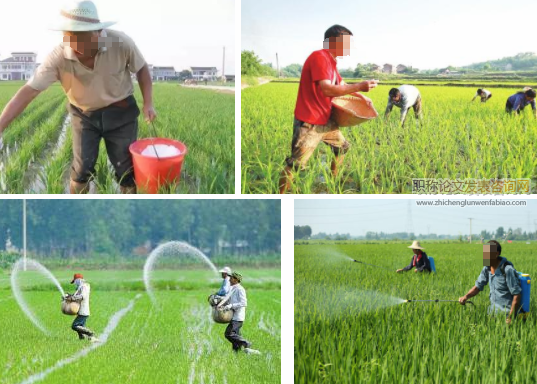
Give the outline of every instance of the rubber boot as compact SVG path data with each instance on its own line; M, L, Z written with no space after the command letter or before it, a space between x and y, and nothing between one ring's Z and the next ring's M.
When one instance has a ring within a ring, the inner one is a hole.
M86 336L90 337L90 338L94 336L94 333L89 329L85 327L81 326L77 326L73 328L80 334L86 335Z

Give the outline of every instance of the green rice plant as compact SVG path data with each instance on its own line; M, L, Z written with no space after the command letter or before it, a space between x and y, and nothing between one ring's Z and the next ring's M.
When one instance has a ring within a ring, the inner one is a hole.
M183 141L188 147L182 170L181 180L177 185L163 187L159 193L234 193L235 175L235 124L234 95L219 93L214 91L184 88L172 83L159 83L154 85L154 103L158 116L156 123L158 136ZM60 154L42 154L44 148L54 147L57 136L51 133L46 137L39 136L44 142L36 143L37 130L51 117L51 113L61 107L66 100L64 93L59 85L55 85L39 96L17 120L4 132L3 139L11 157L16 160L9 160L6 169L10 172L0 176L8 192L24 192L25 185L32 184L38 189L31 192L62 193L67 189L68 180L59 175L69 167L72 155L67 158L69 150L66 143ZM100 166L101 173L97 175L99 193L118 193L117 183L110 168L106 166ZM0 110L24 83L20 82L1 82L0 87ZM139 138L152 137L153 133L141 115L139 119ZM39 162L46 170L35 172L30 165L35 165L32 159ZM106 162L104 147L101 147L99 161L101 165ZM142 109L142 98L138 89L135 95ZM39 149L39 155L33 149ZM32 141L31 146L26 143Z
M475 93L473 88L441 86L418 86L422 95L424 119L422 125L418 125L411 109L404 129L399 124L399 108L394 108L388 122L383 117L391 85L381 85L367 94L372 100L380 116L375 120L356 127L342 128L342 132L351 145L339 175L333 179L328 170L333 156L327 146L321 144L307 164L307 170L294 173L293 193L411 193L413 178L465 179L470 178L530 178L537 183L537 156L534 149L537 138L537 123L528 107L521 116L511 116L505 113L505 102L509 96L522 88L490 88L494 96L486 103L470 102ZM284 159L290 155L294 112L298 83L272 83L243 90L241 96L241 159L242 169L241 190L245 193L277 193L279 176L284 166Z
M199 268L186 270L156 269L153 280L158 306L153 306L143 287L141 269L135 271L113 270L84 270L85 279L91 284L91 314L86 325L99 335L103 332L112 316L127 305L138 293L142 295L135 303L131 311L126 314L104 344L44 377L39 383L61 383L75 371L78 378L88 384L125 382L132 383L234 383L239 377L241 383L252 384L263 383L272 384L281 383L281 291L274 281L280 281L280 271L272 269L245 269L243 284L247 291L248 306L242 332L263 354L256 356L232 352L230 343L224 338L225 325L211 322L207 296L219 288L219 280L211 272ZM4 330L0 334L0 364L7 368L2 371L2 383L18 383L55 365L58 361L71 357L92 344L86 341L80 341L70 327L74 318L61 314L59 293L48 281L32 275L32 279L22 279L24 298L51 333L48 337L32 325L12 297L8 279L0 279L0 327ZM71 269L52 271L67 292L72 292L73 286L69 284L72 273Z
M396 274L396 269L409 265L412 255L406 242L388 241L367 242L351 241L340 242L322 240L296 243L294 249L294 293L295 314L294 335L295 354L294 383L492 383L496 382L529 383L536 381L537 339L535 310L537 303L535 292L531 295L530 314L525 322L517 320L508 326L503 315L488 315L489 287L472 299L476 307L449 302L429 303L404 303L405 299L420 300L457 300L473 286L483 266L482 244L461 244L447 241L421 242L428 255L434 257L437 274L426 274L409 272ZM512 262L517 270L534 276L537 272L537 243L514 242L502 244L502 255ZM353 259L383 267L379 268L352 262Z

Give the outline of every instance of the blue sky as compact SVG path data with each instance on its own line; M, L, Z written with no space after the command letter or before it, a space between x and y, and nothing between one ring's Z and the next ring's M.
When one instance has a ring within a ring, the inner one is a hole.
M221 72L223 47L226 46L226 74L235 74L235 0L206 0L186 1L152 0L148 2L133 2L129 0L93 0L97 7L100 20L118 22L110 28L122 31L133 38L148 63L158 66L174 66L177 71L193 66L215 66ZM38 53L38 62L42 62L47 54L56 46L62 43L62 33L48 30L57 19L61 8L69 0L26 0L23 4L16 1L3 1L0 10L0 60L8 58L13 51L34 51Z
M359 62L405 64L424 69L463 65L537 50L534 28L531 24L532 16L537 14L537 0L523 0L513 3L497 0L453 0L444 2L419 0L345 0L334 2L314 0L270 1L242 0L242 50L253 50L266 62L275 62L275 53L278 52L282 67L291 63L303 63L311 52L321 48L325 30L333 24L341 24L350 29L355 36L356 48L351 57L343 59L340 63L340 68L353 67Z
M397 232L407 232L408 214L408 201L411 201L412 226L415 234L424 234L431 233L457 235L462 234L466 236L469 232L469 217L473 218L472 225L472 234L478 234L482 230L495 231L499 226L516 228L520 227L524 231L535 231L537 223L537 201L520 199L528 202L526 207L493 207L489 206L473 207L442 206L429 207L417 206L414 199L340 199L336 200L296 199L295 204L295 225L310 225L314 233L322 232L331 233L349 233L355 236L363 236L367 231L392 233ZM490 199L477 199L483 202Z

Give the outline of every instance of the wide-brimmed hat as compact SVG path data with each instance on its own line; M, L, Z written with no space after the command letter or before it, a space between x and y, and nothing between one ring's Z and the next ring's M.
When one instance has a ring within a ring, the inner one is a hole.
M411 246L407 247L413 249L418 249L423 250L425 249L421 247L419 241L414 241Z
M97 8L92 1L74 1L62 8L57 22L49 29L57 31L82 32L87 31L95 31L104 29L116 23L117 22L101 22L98 16Z
M71 282L72 285L75 281L75 280L79 279L83 279L83 275L78 273L76 273L76 275L75 273Z
M219 273L225 273L230 276L231 276L232 272L231 268L227 267L225 267L220 270L219 269Z

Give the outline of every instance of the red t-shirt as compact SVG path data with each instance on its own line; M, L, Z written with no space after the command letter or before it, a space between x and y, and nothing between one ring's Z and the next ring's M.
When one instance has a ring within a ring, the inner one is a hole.
M302 70L295 112L295 117L299 120L316 125L325 125L328 121L330 117L332 106L331 104L332 98L324 95L319 85L319 81L324 80L329 80L333 83L335 73L336 84L341 84L341 77L337 70L337 63L334 57L330 54L328 50L324 49L313 52L307 59Z

